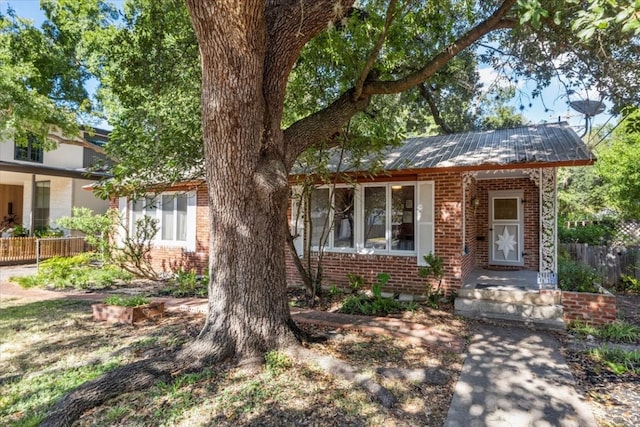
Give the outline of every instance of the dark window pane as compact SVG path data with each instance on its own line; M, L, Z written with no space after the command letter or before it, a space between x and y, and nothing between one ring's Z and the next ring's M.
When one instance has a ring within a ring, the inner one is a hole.
M387 249L386 232L386 187L364 187L364 248Z
M391 207L392 217L392 237L391 250L403 250L412 251L415 249L414 238L414 226L415 222L414 207L414 185L398 185L392 187L391 191L392 195L392 203Z
M334 194L334 247L339 248L354 248L354 192L353 188L336 188Z

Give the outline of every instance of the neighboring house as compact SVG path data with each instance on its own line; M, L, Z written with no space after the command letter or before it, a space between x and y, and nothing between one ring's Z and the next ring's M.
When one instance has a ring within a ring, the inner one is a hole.
M556 189L556 171L558 167L589 165L596 160L575 132L565 122L512 129L407 139L401 146L388 150L384 157L383 170L374 177L354 170L346 171L350 178L333 188L321 186L313 192L309 210L313 226L307 233L293 221L298 211L297 202L292 203L292 228L316 246L326 219L332 230L324 246L323 273L324 284L347 284L347 273L360 274L371 283L380 272L390 273L387 291L416 294L424 294L425 282L417 273L425 263L423 256L432 253L443 258L445 267L444 290L451 291L459 289L480 269L503 270L522 270L553 273L557 272ZM130 228L140 215L150 215L159 220L160 229L150 256L153 264L164 271L194 267L200 270L206 267L209 239L206 189L202 180L184 184L160 195L154 201L133 203L121 198L118 206L128 219ZM290 283L302 283L290 259L287 277ZM300 176L291 176L294 193ZM297 238L297 248L302 249L302 238Z
M110 176L105 172L99 172L96 168L106 169L109 163L102 147L108 139L108 132L98 129L82 131L82 137L67 138L57 132L53 132L48 136L58 144L55 149L47 151L42 149L42 143L34 137L30 137L27 146L16 145L13 140L0 142L0 221L12 220L28 229L32 234L34 230L49 227L56 227L56 219L65 216L72 216L72 207L86 207L91 209L97 214L105 213L108 208L108 202L97 198L90 189L91 185L100 179Z

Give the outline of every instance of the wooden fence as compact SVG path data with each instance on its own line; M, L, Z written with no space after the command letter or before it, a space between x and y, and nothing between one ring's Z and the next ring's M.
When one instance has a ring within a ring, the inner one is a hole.
M587 244L571 243L567 244L560 244L560 247L568 250L571 258L579 262L589 265L598 271L602 275L607 286L615 285L619 282L622 274L634 276L640 280L640 247L632 247L628 248L620 247L598 246L591 246Z
M34 262L45 259L58 256L63 257L73 256L86 251L87 247L84 237L39 238L33 237L14 237L10 238L0 238L0 265L16 264Z

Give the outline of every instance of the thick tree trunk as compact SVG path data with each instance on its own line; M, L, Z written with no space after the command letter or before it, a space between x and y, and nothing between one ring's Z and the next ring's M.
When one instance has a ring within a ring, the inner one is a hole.
M283 139L279 127L280 116L269 110L263 91L265 57L267 50L267 33L264 15L264 5L230 2L226 5L218 3L214 6L191 1L192 21L199 37L202 62L202 110L207 180L209 191L210 256L209 315L199 339L210 340L218 347L221 354L245 359L258 357L270 349L288 346L295 342L286 294L285 251L286 213L289 190L282 145Z

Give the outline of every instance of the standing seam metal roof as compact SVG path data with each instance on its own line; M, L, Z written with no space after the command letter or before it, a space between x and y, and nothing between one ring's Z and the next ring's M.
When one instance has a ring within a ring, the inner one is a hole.
M442 168L451 167L477 169L485 166L488 170L493 166L506 167L513 165L535 164L540 167L546 164L590 164L596 159L573 129L565 122L525 126L517 128L426 137L407 138L400 146L390 148L383 156L383 167L385 171ZM367 170L371 160L365 160L356 168L352 167L343 171Z

